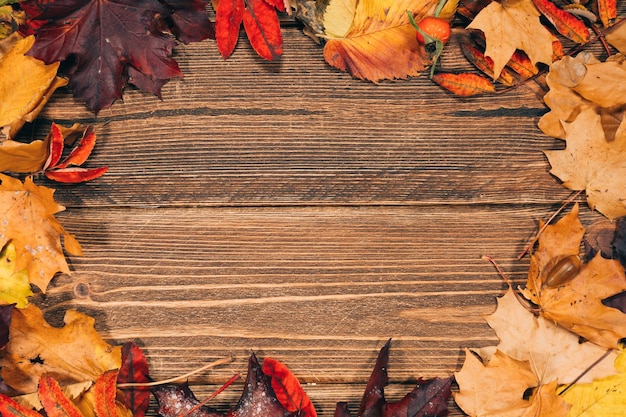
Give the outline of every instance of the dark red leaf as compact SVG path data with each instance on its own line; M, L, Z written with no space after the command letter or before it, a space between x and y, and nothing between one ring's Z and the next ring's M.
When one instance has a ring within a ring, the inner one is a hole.
M436 378L428 380L419 379L417 386L400 401L393 403L387 402L384 395L384 388L388 381L387 369L389 357L390 339L380 351L378 357L364 393L358 413L358 417L437 417L446 416L449 412L447 408L447 402L451 394L450 387L454 377L444 379ZM350 414L345 403L338 403L335 412L335 417L349 417Z
M117 417L116 395L117 391L116 383L118 376L118 370L109 370L102 374L96 381L94 387L94 410L97 417Z
M609 307L615 308L626 314L626 291L622 292L602 300L602 304Z
M40 378L38 390L39 399L48 417L83 417L82 414L72 401L68 399L62 391L57 381L52 377L44 375Z
M626 268L626 219L622 219L617 222L616 234L612 244L613 248L613 255L614 259L616 259Z
M76 167L71 168L64 168L62 169L45 171L44 174L48 179L63 183L78 183L90 181L104 175L108 169L108 167L103 167L91 169Z
M263 372L267 375L271 377L271 384L276 396L284 408L289 412L296 413L301 417L316 417L317 414L308 396L300 384L298 380L284 364L272 358L265 358L263 362Z
M18 403L9 397L4 395L0 394L0 416L5 417L42 417L40 414L30 408L24 406Z
M215 31L214 24L210 22L206 13L207 0L161 0L161 3L165 5L170 13L164 17L169 24L169 28L176 38L185 43L195 42L215 37Z
M218 49L224 59L230 56L234 50L238 40L241 24L243 20L243 15L245 7L243 0L220 0L216 9L216 16L215 33Z
M85 100L88 106L96 112L111 105L121 95L126 79L126 67L131 66L152 80L165 80L182 75L178 65L171 57L174 39L161 31L158 22L159 18L174 16L166 3L152 0L56 0L52 2L47 0L26 0L27 7L42 10L35 18L46 22L37 30L36 42L28 54L48 63L67 60L69 83L75 94Z
M0 349L4 349L6 345L10 339L10 327L12 315L13 311L15 307L15 304L8 305L4 305L0 306ZM5 248L3 248L3 252L7 246L5 244Z
M152 391L156 398L159 406L157 410L158 415L164 417L178 417L182 416L189 417L222 417L226 415L211 408L205 406L201 406L191 413L187 414L188 411L197 406L199 402L190 389L187 383L177 385L166 385L153 388Z
M128 383L139 383L150 382L148 362L143 352L138 346L131 342L127 342L122 345L122 364L118 375L117 384ZM123 402L126 407L132 411L134 417L144 417L150 401L150 392L149 388L132 387L123 389Z
M257 54L267 60L277 60L282 54L282 37L280 29L280 23L275 9L264 0L247 0L247 6L244 12L243 19L243 24L250 42Z
M533 3L541 13L545 16L560 34L578 43L586 43L589 39L589 32L583 21L579 19L572 14L562 9L561 9L549 0L533 0Z
M50 135L49 139L49 150L48 157L45 162L42 169L45 170L56 165L60 159L63 151L64 145L64 138L62 133L58 125L54 123L52 123Z

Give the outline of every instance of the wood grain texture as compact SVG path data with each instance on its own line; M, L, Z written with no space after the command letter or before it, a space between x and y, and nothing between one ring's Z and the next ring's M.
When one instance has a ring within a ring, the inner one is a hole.
M81 241L86 256L71 258L72 275L58 275L46 295L35 298L53 324L62 325L63 311L72 307L96 317L96 327L111 343L132 340L145 348L155 379L178 376L222 356L233 355L233 363L190 379L201 399L237 372L243 372L250 351L284 361L303 382L322 417L332 417L335 401L349 401L356 411L379 348L392 337L389 397L398 400L418 377L447 376L461 367L463 348L493 345L497 339L481 317L495 309L495 297L503 293L506 285L482 255L492 256L516 283L524 283L529 261L515 258L536 230L537 219L547 219L571 193L548 174L549 166L541 150L561 148L563 143L542 134L535 125L545 110L540 85L533 83L496 96L461 99L447 94L425 78L375 84L358 81L326 66L319 47L292 25L284 29L285 55L279 63L262 62L243 40L230 60L221 60L212 40L176 48L176 56L186 77L167 83L161 100L130 89L119 102L96 118L65 89L55 94L39 120L21 134L40 137L51 121L93 123L99 140L89 166L110 165L107 175L89 184L57 188L55 196L68 210L57 215L65 227ZM447 69L467 68L459 51L450 47L442 62ZM236 403L241 382L211 403L222 409ZM600 217L583 209L583 219L588 223ZM452 416L464 415L453 406Z

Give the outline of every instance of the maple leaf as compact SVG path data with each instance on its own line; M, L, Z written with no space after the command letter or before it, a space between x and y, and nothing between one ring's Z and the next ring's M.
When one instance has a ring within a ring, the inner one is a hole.
M391 340L388 340L379 353L373 370L367 384L358 412L358 417L392 417L396 416L417 417L436 417L448 415L447 400L451 394L451 384L454 377L426 379L419 378L416 387L397 402L388 402L384 395L384 388L388 383L387 369L389 357L390 344ZM350 414L346 403L341 402L336 405L335 417L349 417Z
M572 123L585 109L592 108L597 113L601 115L602 125L607 140L612 141L624 116L624 104L626 104L626 85L622 82L626 76L626 69L624 69L624 56L618 54L602 62L595 58L592 53L582 52L574 58L567 56L551 65L549 73L546 78L546 82L550 90L544 97L544 101L551 110L542 117L539 122L539 128L547 135L562 139L566 136L562 122Z
M585 190L590 208L595 209L611 219L626 215L626 182L622 181L626 174L626 123L622 122L616 132L616 137L612 141L607 140L602 124L601 116L593 109L589 108L580 113L572 123L563 123L565 134L566 148L562 150L548 150L544 151L551 165L551 173L560 179L565 187L574 190Z
M15 247L12 242L8 242L0 251L0 300L8 304L13 304L19 308L24 308L28 303L27 298L33 295L28 279L28 275L25 270L20 271L15 269L17 255ZM4 346L2 339L0 337L0 346Z
M626 351L623 351L615 360L615 368L620 374L600 379L588 384L575 384L562 394L562 398L567 402L572 405L570 416L577 416L612 417L622 415L626 406Z
M16 270L27 269L29 281L45 292L48 284L56 272L70 273L61 244L61 236L63 236L65 249L72 255L82 255L80 245L72 235L65 231L63 227L53 215L65 209L53 199L54 190L41 186L35 185L30 177L23 182L0 173L0 211L3 215L3 219L0 223L0 245L4 246L11 239L17 251Z
M334 12L332 1L328 6L323 18L326 29L324 37L328 39L324 47L324 57L327 63L358 78L376 82L385 79L405 78L418 75L431 61L423 47L415 39L415 28L411 25L407 12L408 11L414 16L415 22L421 20L437 2L436 0L365 0L353 1L333 6L344 11L340 13Z
M276 60L282 55L282 36L280 30L280 23L274 6L282 6L282 2L272 5L266 0L221 0L217 3L216 12L216 39L218 48L223 58L230 57L237 43L242 22L250 42L257 54L267 60Z
M484 360L489 361L492 350L497 350L518 361L528 361L532 370L540 383L545 384L555 381L559 384L565 384L573 382L590 382L595 379L616 373L612 361L618 356L615 351L596 365L597 360L606 354L606 349L588 342L580 343L578 335L571 332L542 317L537 317L521 305L510 287L506 294L497 300L498 306L495 312L486 318L487 322L495 330L500 342L496 347L475 350Z
M459 386L459 391L454 394L455 402L468 414L472 416L491 417L514 417L549 416L553 417L566 416L569 406L560 398L556 394L556 381L538 387L529 400L524 398L526 391L537 386L539 382L528 361L519 361L508 356L498 350L492 355L490 360L485 364L470 351L466 349L465 361L460 371L455 373L455 378Z
M492 2L480 11L467 28L472 29L479 29L484 33L486 40L486 46L485 55L491 58L494 62L494 79L498 78L500 73L517 49L524 51L534 64L540 62L548 64L552 63L553 47L552 49L553 36L540 22L539 18L540 14L534 6L531 0L505 0L501 2Z
M94 318L73 310L66 311L64 319L64 328L54 328L46 322L40 309L30 303L26 308L15 310L12 317L10 331L11 339L2 353L2 358L0 362L2 379L12 388L19 392L28 393L36 391L40 376L45 374L53 377L63 385L86 381L94 381L105 371L119 368L121 364L121 348L112 346L103 341L94 328Z
M626 277L624 269L617 260L605 259L598 254L588 263L582 264L577 274L570 280L554 287L544 285L547 276L557 260L573 255L578 255L584 229L578 219L578 204L571 212L553 225L548 225L540 235L538 249L531 255L528 282L522 292L527 298L540 307L540 314L547 319L553 321L592 342L607 348L617 348L621 340L626 337L626 315L621 311L603 304L602 300L626 291Z
M31 122L36 118L54 91L58 88L67 84L67 80L56 76L57 70L59 66L59 62L45 64L41 61L25 54L31 47L35 41L34 35L22 39L17 33L14 37L15 42L12 48L4 56L0 57L0 98L0 129L7 139L12 138L26 122Z
M28 0L22 3L33 19L44 23L36 31L36 42L27 54L49 63L60 61L75 62L68 71L70 79L69 84L76 95L84 99L89 107L96 112L111 105L116 99L121 98L124 85L128 82L159 96L163 84L172 77L183 76L175 60L171 56L175 40L159 28L172 21L173 32L177 33L185 40L200 40L211 35L210 24L201 1L177 1L172 2L149 0ZM190 14L197 13L204 17L190 19ZM188 28L185 22L193 22Z

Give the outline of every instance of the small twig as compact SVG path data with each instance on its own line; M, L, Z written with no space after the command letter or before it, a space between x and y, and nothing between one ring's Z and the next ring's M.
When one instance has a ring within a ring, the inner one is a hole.
M197 410L201 407L207 404L207 403L218 395L229 386L241 376L239 374L235 374L234 376L230 378L227 382L207 398L190 409L184 413L179 415L178 417L185 417L191 414Z
M163 380L151 382L139 383L126 383L118 384L117 387L120 388L145 387L149 387L167 384L170 383L175 382L179 380L188 378L188 377L198 373L214 367L232 362L233 358L231 357L227 357L225 358L219 359L183 375Z
M518 301L525 309L533 314L538 314L538 307L533 307L536 305L530 301L523 296L518 289L513 288L512 282L503 272L495 260L489 256L483 255L481 259L489 261L496 269L496 270L511 290Z
M614 349L607 349L607 351L598 359L593 363L590 365L578 376L560 392L556 395L562 395L578 382L584 375L588 373L591 369L597 365L609 355L613 350Z
M576 199L580 194L583 190L578 191L561 205L561 207L552 215L548 221L544 223L542 227L538 232L525 247L521 253L517 257L518 260L525 256L526 254L535 243L547 227L554 219L564 208L566 206Z

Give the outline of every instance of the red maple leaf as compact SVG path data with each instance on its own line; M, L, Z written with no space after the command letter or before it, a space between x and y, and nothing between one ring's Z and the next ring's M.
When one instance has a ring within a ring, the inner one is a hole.
M171 77L183 76L177 64L171 56L175 40L168 32L172 33L184 42L199 41L214 34L206 13L205 0L27 0L20 3L29 15L36 34L36 42L27 54L48 63L62 61L71 87L76 95L84 99L89 107L96 112L111 105L116 99L121 98L124 86L129 83L159 96L161 88Z
M229 57L233 52L238 40L240 28L242 21L250 43L257 54L267 60L276 60L282 55L282 37L276 9L284 11L284 2L276 0L220 0L216 9L216 22L215 33L218 48L223 58Z

